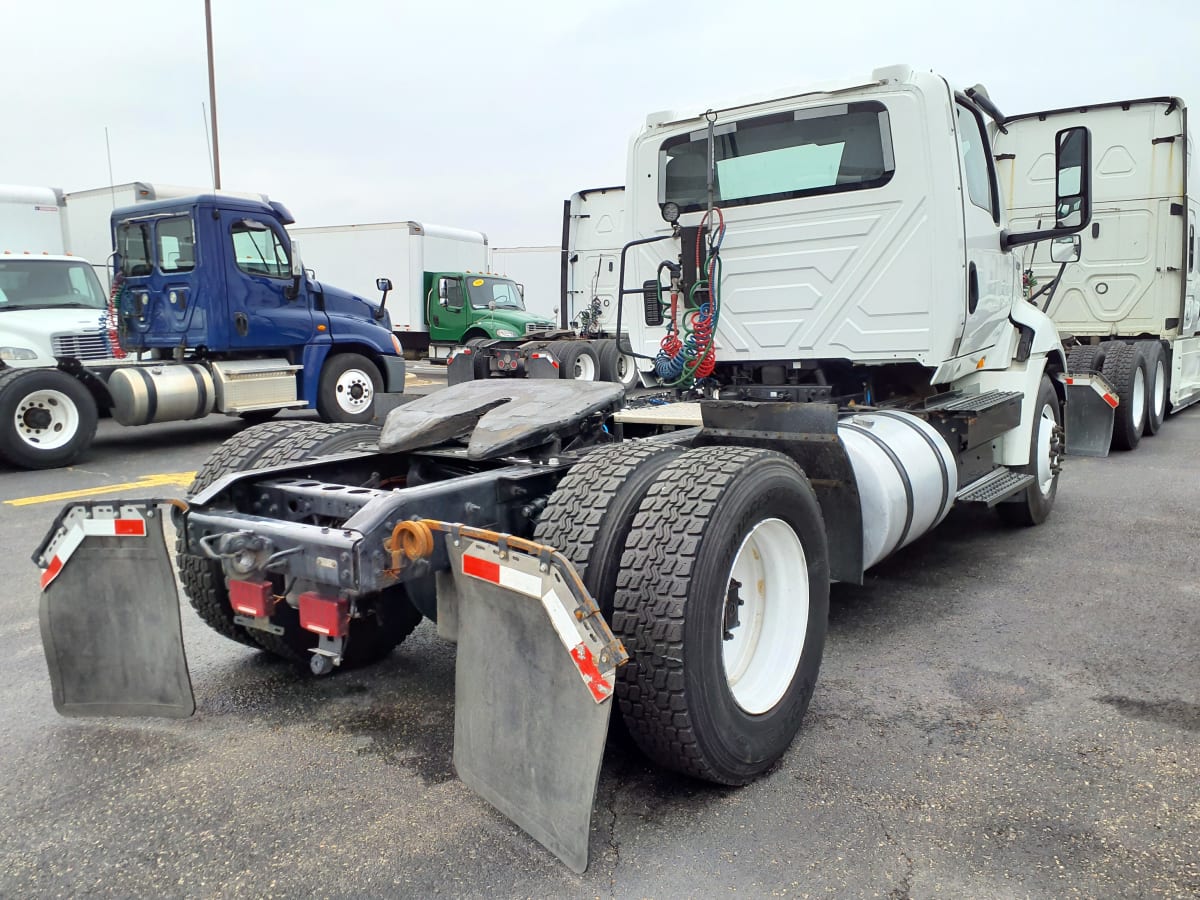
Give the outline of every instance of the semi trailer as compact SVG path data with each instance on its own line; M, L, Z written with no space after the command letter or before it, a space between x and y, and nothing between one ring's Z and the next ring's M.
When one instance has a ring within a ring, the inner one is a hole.
M1041 524L1055 503L1064 453L1107 452L1114 400L1102 377L1071 376L1053 321L1025 300L1019 283L1020 247L1084 230L1091 220L1087 128L1066 128L1051 138L1063 217L1032 233L1009 230L984 124L996 111L983 90L960 91L938 76L897 65L857 82L696 113L652 115L630 145L626 229L617 257L616 320L638 320L661 389L638 400L613 383L498 379L457 384L392 410L383 425L262 424L219 447L200 470L186 500L79 501L62 509L34 554L41 578L41 627L56 708L65 715L190 715L195 711L167 533L173 531L179 578L190 605L210 627L230 639L329 672L383 658L425 618L457 646L453 764L465 783L578 872L587 866L590 817L610 714L619 715L639 748L657 764L715 784L744 785L768 771L789 747L814 693L823 652L831 581L862 583L866 570L938 525L956 504L983 504L1014 525Z
M1003 193L1014 228L1035 228L1054 217L1053 164L1043 145L1059 128L1083 126L1091 131L1095 158L1092 223L1076 240L1080 243L1078 262L1065 267L1053 258L1050 243L1031 250L1023 266L1039 305L1054 319L1065 342L1071 371L1102 372L1120 397L1113 433L1113 448L1130 450L1162 427L1166 414L1200 401L1200 302L1197 290L1196 227L1200 206L1185 103L1177 97L1158 97L1028 113L1010 117L996 130L994 148Z
M101 414L109 414L123 426L201 418L215 412L261 420L287 408L315 408L325 421L369 422L379 407L404 390L405 363L385 312L374 302L305 277L299 253L283 227L293 219L283 204L218 195L204 195L142 203L113 211L110 222L116 250L112 317L93 270L86 262L66 257L0 257L0 286L3 310L36 309L41 317L67 310L85 320L86 329L51 334L49 349L12 335L0 361L0 457L18 467L47 468L69 465L90 446Z

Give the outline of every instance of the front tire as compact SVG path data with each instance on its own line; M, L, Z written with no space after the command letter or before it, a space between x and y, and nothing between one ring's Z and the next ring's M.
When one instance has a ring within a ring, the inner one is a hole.
M1034 475L1035 481L1028 486L1018 500L1000 503L995 508L1002 521L1012 526L1034 526L1043 523L1049 516L1056 498L1063 447L1060 406L1057 394L1049 377L1043 374L1035 404L1035 417L1032 429L1029 462L1017 470Z
M317 407L319 415L325 422L364 424L370 422L373 416L375 395L383 389L382 377L377 367L366 357L356 353L340 353L327 359L321 372L318 389Z
M671 769L719 784L745 785L775 764L791 744L809 704L819 671L828 618L829 570L825 532L817 499L804 473L784 454L760 448L708 447L686 451L663 470L640 505L624 549L614 602L613 627L632 657L618 672L617 696L622 715L634 740L651 759Z
M28 469L45 469L66 466L78 458L93 440L98 425L98 412L94 399L86 387L73 377L58 369L13 369L0 375L0 455L13 465Z

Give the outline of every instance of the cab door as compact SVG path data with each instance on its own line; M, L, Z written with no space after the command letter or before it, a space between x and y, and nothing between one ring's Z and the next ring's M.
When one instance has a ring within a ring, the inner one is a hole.
M430 323L430 339L435 342L448 343L456 343L461 340L470 324L471 318L471 309L469 300L464 290L461 277L443 275L434 279L429 307Z
M314 313L311 294L303 282L295 298L291 297L294 281L291 269L290 244L279 224L268 218L230 210L221 212L221 220L228 257L226 268L226 288L228 327L231 349L266 349L304 346L314 335Z
M1010 338L1012 331L1009 315L1016 285L1018 262L1013 254L1002 249L1000 239L1000 216L997 181L983 118L976 109L957 101L955 119L959 153L965 243L964 248L963 288L965 310L964 323L957 356L985 357L985 365L1007 365L1008 360L986 360L987 350Z

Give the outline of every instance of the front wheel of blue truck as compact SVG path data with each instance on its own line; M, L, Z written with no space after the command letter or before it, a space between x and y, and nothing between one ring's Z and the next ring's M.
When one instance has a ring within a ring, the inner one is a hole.
M337 423L369 423L374 415L375 396L384 389L382 377L377 366L369 358L357 353L340 353L327 358L321 372L318 389L317 410L323 421Z

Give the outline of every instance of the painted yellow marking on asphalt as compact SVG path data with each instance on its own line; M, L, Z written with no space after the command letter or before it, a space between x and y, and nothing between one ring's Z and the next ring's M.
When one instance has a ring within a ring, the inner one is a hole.
M197 473L193 472L167 473L147 476L135 481L53 493L4 501L5 505L24 506L69 500L78 498L165 486L175 486L188 487Z
M413 386L426 386L438 383L432 380L419 378L414 374L406 374L406 383L407 383Z

